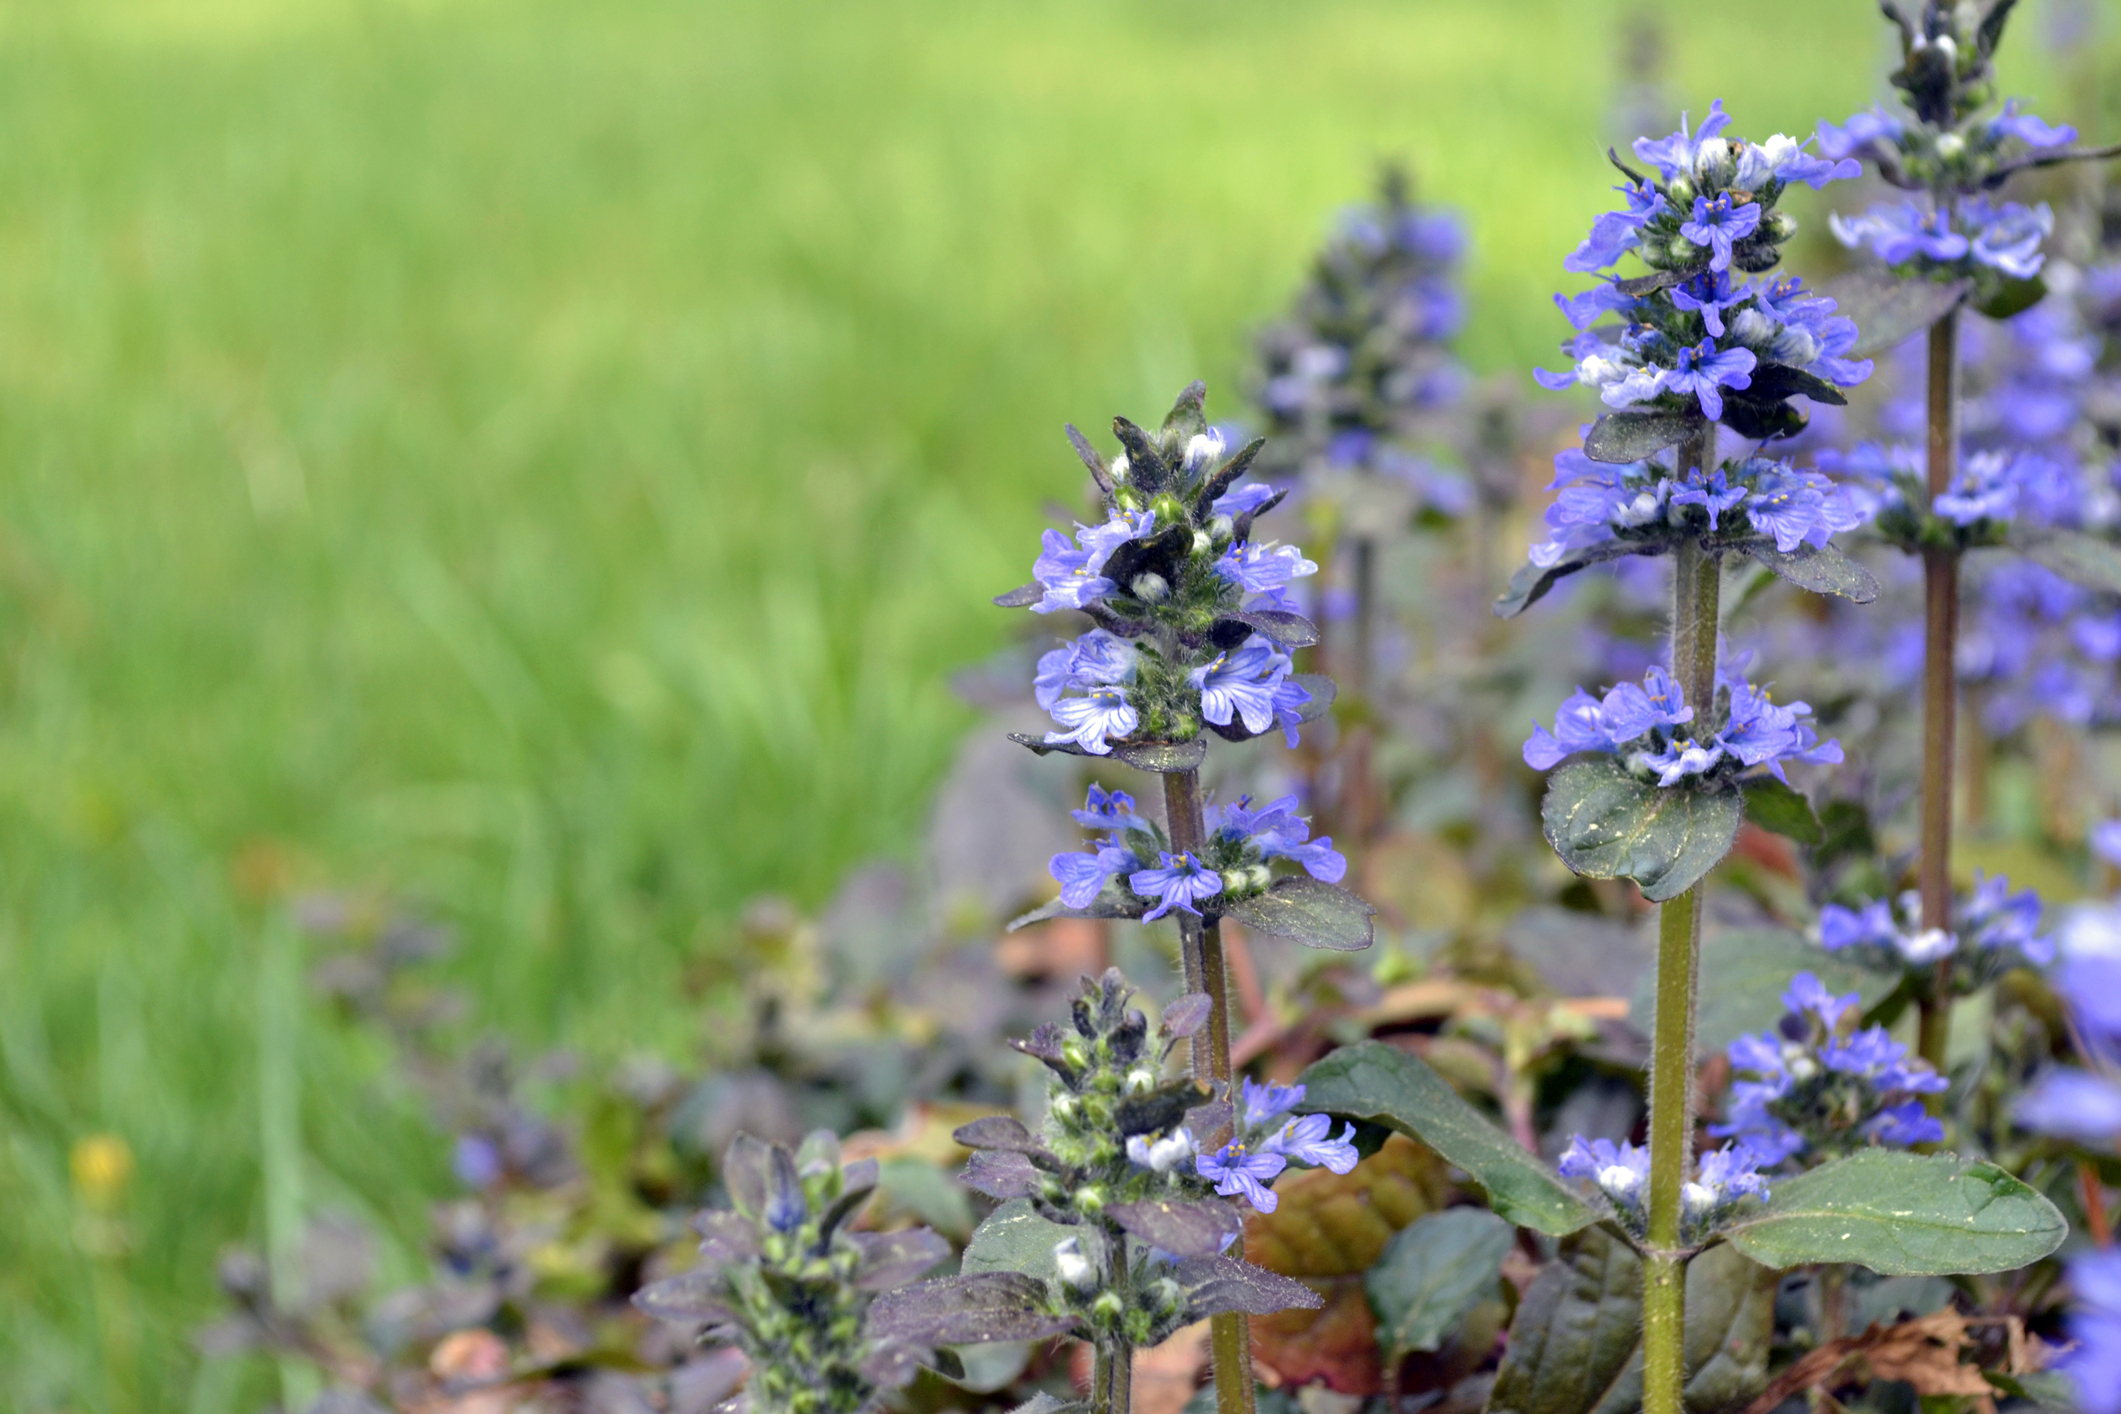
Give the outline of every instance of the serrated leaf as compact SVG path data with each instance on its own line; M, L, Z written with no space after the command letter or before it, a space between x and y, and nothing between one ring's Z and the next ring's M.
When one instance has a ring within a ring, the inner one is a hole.
M1818 291L1837 301L1837 313L1855 321L1859 336L1847 356L1852 359L1867 358L1894 347L1911 336L1923 332L1959 305L1973 284L1969 280L1938 282L1922 279L1902 279L1879 267L1867 267L1829 281Z
M1634 538L1609 541L1582 551L1551 567L1543 567L1529 563L1520 566L1513 574L1508 589L1494 601L1493 612L1498 618L1512 618L1547 594L1557 581L1595 565L1632 555L1654 555L1666 553L1681 536L1676 530L1668 538Z
M1702 878L1731 848L1743 813L1742 799L1738 791L1682 785L1664 788L1634 776L1614 757L1604 755L1564 763L1550 774L1541 812L1545 836L1571 870L1590 878L1626 878L1637 882L1646 898L1660 902L1677 896Z
M1667 412L1619 412L1599 416L1585 440L1583 450L1591 460L1611 464L1620 464L1641 461L1658 451L1698 433L1706 424L1698 414Z
M1388 1364L1395 1364L1410 1352L1437 1350L1445 1337L1477 1302L1494 1292L1503 1259L1516 1241L1514 1226L1484 1209L1462 1206L1422 1218L1397 1232L1365 1278L1366 1291L1379 1323L1378 1338Z
M1134 1203L1114 1206L1107 1211L1126 1232L1152 1246L1181 1257L1204 1257L1219 1255L1243 1225L1233 1206L1223 1201L1184 1202L1167 1199L1147 1199Z
M1505 1220L1559 1237L1597 1221L1602 1214L1569 1188L1557 1174L1484 1117L1421 1059L1382 1042L1366 1041L1334 1051L1303 1073L1307 1109L1385 1124L1427 1144L1450 1163L1465 1171L1488 1192L1491 1208Z
M1763 540L1743 545L1743 552L1786 581L1815 593L1834 595L1861 604L1873 602L1881 592L1878 583L1866 567L1834 548L1803 545L1793 552L1782 552L1772 542Z
M1058 1280L1053 1251L1060 1242L1078 1235L1077 1228L1053 1222L1038 1215L1027 1198L1009 1200L993 1211L974 1232L962 1256L960 1270L966 1274L1005 1271L1023 1272L1047 1282Z
M1048 1310L1045 1283L1017 1271L964 1275L927 1282L880 1295L868 1311L864 1333L871 1339L934 1346L1040 1339L1074 1330L1075 1318Z
M1489 1414L1634 1414L1642 1399L1641 1262L1634 1250L1602 1228L1593 1228L1565 1241L1560 1258L1541 1272L1519 1306L1489 1404ZM1741 1409L1764 1388L1777 1274L1721 1246L1698 1255L1688 1266L1685 1297L1684 1404L1688 1414L1724 1414Z
M2014 535L2010 543L2043 567L2079 586L2101 592L2121 594L2121 547L2099 537L2075 530L2055 530Z
M1742 1034L1771 1031L1787 1009L1780 1000L1796 971L1810 970L1835 994L1858 992L1874 1002L1893 985L1840 954L1824 950L1793 930L1773 928L1710 929L1703 941L1699 961L1700 975L1710 983L1701 989L1697 1029L1697 1050L1703 1056L1723 1049ZM1643 976L1632 1001L1631 1022L1648 1034L1654 1027L1654 973Z
M2049 1200L1996 1165L1946 1154L1928 1155L1867 1149L1792 1178L1774 1180L1768 1203L1728 1225L1725 1234L1734 1247L1763 1264L1784 1268L1819 1262L1849 1262L1889 1275L1950 1275L2007 1271L2028 1265L2057 1249L2067 1232L2066 1220Z
M1305 874L1277 878L1265 893L1227 905L1219 911L1259 933L1289 938L1310 947L1336 951L1358 951L1373 944L1375 909L1355 895Z
M2037 274L2031 277L2007 279L1994 292L1974 304L1976 311L1989 318L2003 321L2031 308L2047 295L2048 289L2043 279Z
M863 1254L855 1283L859 1289L877 1291L893 1289L919 1277L950 1256L952 1249L949 1241L931 1229L920 1227L884 1233L863 1232L850 1235Z
M1225 624L1237 625L1241 632L1231 643L1241 642L1244 630L1260 633L1287 651L1314 645L1318 642L1318 629L1312 621L1298 613L1275 610L1246 610L1228 613L1217 624L1217 630Z
M1301 1283L1236 1258L1217 1256L1185 1258L1176 1263L1174 1277L1185 1291L1189 1318L1196 1319L1234 1311L1263 1316L1290 1309L1319 1309L1324 1301L1316 1292Z
M735 1321L735 1313L726 1300L726 1289L720 1269L703 1267L655 1282L635 1293L631 1301L641 1311L654 1318L681 1324L727 1325Z
M1752 823L1806 845L1817 845L1825 839L1825 832L1807 797L1782 781L1770 776L1744 784L1744 818Z
M1028 1198L1037 1194L1042 1186L1042 1175L1026 1155L1015 1152L982 1149L972 1154L961 1173L961 1180L967 1188L997 1200Z
M1206 757L1207 745L1205 739L1197 738L1187 742L1123 744L1115 744L1112 755L1115 760L1139 770L1154 773L1177 773L1198 769Z
M1749 386L1743 391L1748 398L1759 400L1780 400L1795 396L1803 396L1814 402L1845 407L1848 399L1834 385L1815 375L1786 364L1765 363L1757 366L1750 375Z
M1033 582L1002 594L995 596L992 601L996 606L1006 608L1019 608L1039 603L1045 596L1045 586L1038 582Z

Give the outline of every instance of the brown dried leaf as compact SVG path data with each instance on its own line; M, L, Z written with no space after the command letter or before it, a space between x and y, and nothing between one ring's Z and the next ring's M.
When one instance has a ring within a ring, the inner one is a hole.
M1395 1231L1448 1202L1449 1190L1441 1164L1432 1151L1405 1136L1394 1134L1381 1149L1343 1176L1321 1168L1285 1178L1277 1185L1278 1206L1273 1214L1252 1214L1246 1222L1245 1249L1249 1259L1284 1275L1300 1278L1326 1278L1358 1275L1372 1266Z
M1285 1311L1251 1320L1253 1359L1266 1383L1296 1387L1319 1382L1341 1394L1372 1395L1382 1391L1383 1374L1374 1316L1359 1276L1305 1281L1325 1298L1324 1309Z

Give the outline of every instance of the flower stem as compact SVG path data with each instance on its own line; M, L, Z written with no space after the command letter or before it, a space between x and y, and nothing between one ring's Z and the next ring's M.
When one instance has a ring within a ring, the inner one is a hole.
M1107 1329L1096 1336L1093 1346L1093 1369L1091 1399L1093 1414L1130 1414L1133 1346L1119 1331ZM1131 1273L1128 1267L1125 1240L1118 1230L1108 1226L1104 1233L1103 1271L1107 1289L1124 1292L1131 1284Z
M1204 924L1198 916L1180 911L1178 916L1184 974L1187 990L1206 993L1212 1002L1208 1026L1191 1037L1191 1070L1196 1079L1228 1088L1232 1082L1229 989L1219 922ZM1211 1319L1211 1347L1218 1414L1254 1414L1255 1398L1248 1315L1227 1312ZM1171 772L1163 775L1167 828L1174 851L1193 851L1197 857L1204 843L1205 829L1198 771ZM1200 1136L1204 1149L1226 1142L1227 1133ZM1243 1254L1242 1234L1226 1254L1241 1259Z
M1684 1296L1686 1259L1681 1255L1683 1190L1691 1163L1694 1122L1694 1052L1702 883L1661 905L1650 1099L1650 1171L1647 1216L1648 1257L1644 1264L1643 1327L1645 1361L1644 1414L1682 1414L1684 1378ZM1695 713L1695 729L1706 732L1713 719L1720 598L1720 557L1691 540L1680 543L1674 558L1674 605L1671 638L1672 670ZM1715 454L1715 427L1682 449L1687 467L1712 465Z
M1956 699L1955 657L1958 628L1958 549L1950 546L1928 546L1923 551L1926 613L1919 886L1922 928L1950 930L1952 901L1951 846L1955 753L1954 746ZM1956 310L1934 324L1929 331L1927 485L1932 500L1949 489L1954 474L1958 435ZM1919 1052L1940 1074L1945 1073L1949 1045L1951 958L1939 960L1926 995L1920 1001ZM1928 1096L1930 1113L1941 1113L1943 1094Z

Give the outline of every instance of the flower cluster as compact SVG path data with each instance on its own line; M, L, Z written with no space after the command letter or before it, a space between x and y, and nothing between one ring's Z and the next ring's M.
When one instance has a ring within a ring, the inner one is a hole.
M1934 975L1936 963L1951 958L1953 991L1964 996L1985 986L2013 967L2044 967L2055 958L2055 941L2039 932L2043 910L2038 894L2029 889L2012 894L2007 876L1985 877L1977 870L1973 892L1955 898L1953 930L1920 927L1920 896L1912 890L1902 894L1895 905L1882 898L1870 900L1854 908L1830 903L1822 907L1816 930L1817 941L1827 950L1844 953L1883 973L1904 975L1917 988Z
M1121 418L1114 425L1126 451L1107 465L1073 427L1068 431L1107 500L1108 518L1099 526L1079 526L1074 537L1049 529L1034 568L1036 581L996 601L1045 613L1067 608L1088 614L1099 627L1042 657L1033 682L1038 701L1058 723L1043 746L1104 756L1117 744L1193 741L1204 724L1234 741L1281 729L1293 748L1299 724L1326 704L1292 674L1286 644L1311 642L1315 633L1286 596L1288 584L1318 569L1294 547L1252 540L1253 519L1282 498L1265 483L1236 484L1263 444L1257 440L1231 454L1220 431L1207 427L1202 410L1204 387L1196 382L1182 395L1160 433L1152 435Z
M1646 1236L1646 1206L1650 1161L1649 1151L1642 1146L1574 1135L1557 1165L1563 1177L1590 1183L1607 1198L1626 1229L1640 1241ZM1697 1175L1682 1187L1682 1241L1691 1246L1702 1241L1747 1197L1768 1198L1768 1182L1757 1172L1762 1159L1744 1145L1734 1143L1701 1156Z
M699 1266L644 1288L634 1299L641 1309L661 1319L704 1329L705 1339L738 1345L753 1370L744 1396L751 1414L858 1414L913 1377L924 1351L865 1331L863 1319L876 1293L905 1285L950 1256L950 1243L926 1227L883 1233L850 1231L851 1222L877 1184L878 1164L869 1159L842 1169L837 1137L824 1129L809 1136L795 1154L745 1135L736 1140L725 1159L724 1176L735 1209L703 1212L694 1223L702 1235Z
M1623 164L1625 209L1599 216L1590 235L1563 263L1573 273L1598 273L1632 251L1653 273L1632 279L1607 278L1606 284L1556 302L1579 334L1563 347L1575 362L1570 370L1535 372L1542 385L1557 391L1578 384L1595 388L1610 408L1695 414L1756 439L1789 435L1803 428L1805 418L1785 400L1796 393L1830 404L1844 401L1834 389L1863 381L1872 364L1847 357L1859 334L1853 322L1834 315L1835 302L1807 291L1800 280L1754 281L1737 278L1770 270L1797 227L1793 217L1774 209L1781 194L1796 182L1816 187L1860 172L1858 163L1811 156L1803 143L1779 134L1760 144L1723 136L1730 120L1718 99L1698 130L1636 141L1633 150L1659 174L1645 178ZM1616 324L1598 324L1607 313L1619 316Z
M2081 1057L2095 1069L2049 1068L2018 1098L2013 1116L2023 1128L2104 1150L2121 1138L2121 1081L2114 1078L2112 1062L2121 1055L2121 897L2107 903L2080 906L2069 914L2059 931L2060 963L2053 978L2056 991L2068 1008L2074 1024L2073 1035L2088 1053ZM2109 863L2121 863L2121 821L2109 821L2093 829L2093 851Z
M2078 133L2068 125L2051 125L2011 101L1988 113L1994 94L1991 59L2012 7L2009 3L1986 7L1926 0L1917 18L1888 3L1881 8L1900 31L1904 64L1892 77L1911 110L1906 117L1877 108L1854 115L1844 124L1820 123L1819 147L1828 157L1869 161L1889 184L1921 195L1916 199L1877 204L1857 219L1830 218L1835 237L1851 248L1868 245L1885 264L1905 274L1947 279L1970 277L1983 298L2009 280L2029 280L2039 273L2044 259L2040 247L2054 225L2049 207L1997 201L1990 196L2018 171L2102 154L2069 150Z
M1311 480L1344 472L1365 474L1403 488L1419 507L1455 517L1471 507L1472 484L1436 452L1435 416L1458 401L1467 377L1447 346L1464 320L1464 301L1455 281L1465 236L1456 216L1412 204L1404 172L1386 169L1378 203L1349 210L1321 254L1290 318L1265 330L1259 342L1261 377L1255 398L1271 441L1261 469Z
M1193 1154L1197 1174L1215 1184L1218 1195L1244 1197L1258 1212L1273 1213L1279 1200L1267 1186L1292 1162L1341 1174L1350 1173L1359 1158L1352 1142L1355 1127L1349 1123L1338 1139L1331 1136L1331 1120L1325 1115L1292 1116L1305 1097L1305 1086L1259 1085L1246 1078L1242 1083L1241 1133L1215 1152ZM1146 1162L1153 1156L1146 1150L1138 1162ZM1130 1157L1134 1156L1133 1144L1141 1141L1130 1140Z
M1068 908L1089 909L1103 896L1112 916L1139 916L1150 922L1175 909L1199 915L1199 904L1213 897L1228 902L1262 893L1271 884L1273 860L1299 865L1314 878L1333 884L1345 876L1346 859L1331 847L1331 837L1310 840L1308 819L1295 813L1300 803L1293 794L1254 810L1249 795L1206 811L1207 837L1199 853L1171 850L1163 828L1137 813L1133 796L1092 784L1083 809L1072 812L1075 821L1100 834L1085 850L1053 855L1048 869L1062 886L1061 900Z
M2074 1298L2066 1330L2075 1347L2063 1356L2058 1366L2072 1378L2083 1414L2121 1414L2121 1252L2109 1250L2089 1252L2069 1262L2068 1277Z
M1679 475L1663 458L1627 463L1598 463L1573 447L1555 456L1556 478L1546 489L1560 493L1545 514L1546 538L1530 545L1529 562L1545 570L1616 541L1655 554L1680 536L1711 537L1734 544L1757 538L1771 539L1780 553L1789 554L1803 546L1824 547L1835 533L1856 529L1868 520L1869 504L1823 473L1798 469L1788 461L1756 457L1728 460L1710 474L1696 468Z
M1621 682L1596 699L1579 687L1560 707L1553 733L1537 725L1523 747L1523 760L1535 769L1548 770L1578 752L1606 752L1620 757L1631 770L1654 776L1661 787L1672 787L1690 778L1723 780L1760 770L1785 781L1784 763L1834 763L1843 759L1838 741L1819 741L1805 702L1775 705L1766 690L1755 688L1734 670L1720 676L1715 708L1721 722L1711 731L1696 722L1696 709L1685 701L1683 689L1662 666L1652 666L1640 686Z
M1725 1123L1709 1126L1713 1135L1738 1138L1757 1152L1763 1164L1780 1164L1802 1154L1816 1162L1870 1143L1905 1145L1942 1140L1942 1124L1927 1114L1920 1095L1943 1092L1948 1082L1879 1026L1857 1029L1860 995L1833 996L1811 972L1799 972L1782 998L1788 1010L1775 1032L1738 1037L1726 1050L1734 1075Z

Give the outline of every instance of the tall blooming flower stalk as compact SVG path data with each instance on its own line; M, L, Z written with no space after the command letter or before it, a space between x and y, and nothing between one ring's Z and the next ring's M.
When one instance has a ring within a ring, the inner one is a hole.
M1496 608L1507 617L1539 598L1561 577L1621 556L1672 554L1675 567L1669 670L1565 702L1552 732L1537 727L1524 752L1528 765L1552 770L1544 811L1547 838L1576 872L1634 879L1661 908L1648 1152L1572 1155L1573 1172L1624 1188L1644 1247L1644 1408L1651 1414L1678 1414L1681 1405L1684 1272L1702 1213L1690 1217L1689 1194L1749 1191L1723 1182L1752 1168L1742 1149L1695 1173L1693 1071L1702 878L1732 844L1746 799L1791 800L1784 762L1839 760L1838 746L1817 740L1804 703L1777 704L1768 690L1717 670L1723 556L1746 555L1798 584L1863 600L1877 593L1867 574L1832 548L1831 535L1862 523L1861 509L1834 481L1768 454L1768 444L1806 426L1793 396L1836 405L1871 365L1852 357L1858 328L1796 279L1764 279L1796 225L1776 204L1787 188L1855 175L1856 163L1815 156L1782 134L1757 143L1726 135L1730 120L1718 101L1699 125L1633 147L1647 174L1621 161L1623 208L1600 217L1564 268L1602 273L1630 254L1649 268L1645 275L1601 274L1598 286L1555 301L1578 334L1563 346L1573 365L1537 376L1546 388L1592 387L1612 411L1592 426L1581 453L1563 453L1546 531ZM1719 455L1719 425L1760 446L1733 459Z
M1910 195L1851 218L1830 218L1835 237L1852 248L1867 246L1884 268L1850 287L1860 302L1885 316L1870 329L1877 348L1928 327L1926 498L1900 542L1923 558L1925 588L1920 887L1923 927L1948 931L1952 906L1951 853L1956 721L1955 658L1959 634L1961 556L1970 545L1999 542L2005 517L1990 516L1960 474L1959 309L1966 303L1999 318L2026 308L2044 296L2042 242L2054 226L2050 208L1997 199L2015 173L2059 163L2113 155L2121 149L2074 150L2075 129L2046 123L2011 100L1995 111L1992 58L2015 2L2007 0L1981 7L1926 0L1918 14L1883 0L1880 9L1899 32L1904 64L1890 77L1906 103L1902 113L1875 109L1818 129L1819 147L1832 158L1869 161L1882 179ZM1920 1052L1941 1070L1949 1045L1951 960L1947 956L1921 994Z
M1106 757L1163 777L1163 827L1139 817L1131 796L1094 791L1077 820L1105 836L1086 851L1056 856L1051 866L1062 895L1011 927L1057 916L1176 920L1188 989L1210 999L1206 1024L1190 1032L1190 1068L1195 1080L1227 1094L1233 1081L1228 981L1219 924L1226 915L1259 932L1341 951L1370 945L1372 909L1334 884L1346 867L1329 838L1313 839L1292 798L1252 811L1249 800L1211 810L1199 782L1208 733L1234 743L1270 735L1295 748L1303 726L1331 706L1331 680L1293 673L1292 650L1317 642L1317 631L1287 596L1288 585L1318 569L1294 547L1254 539L1254 521L1281 501L1283 492L1243 479L1264 441L1233 450L1205 420L1203 384L1187 387L1157 433L1115 418L1121 453L1108 461L1072 426L1069 436L1103 497L1106 518L1100 525L1046 531L1033 582L995 601L1039 613L1076 612L1091 621L1089 631L1042 656L1033 684L1038 703L1054 717L1055 731L1015 738L1035 751ZM1249 1414L1254 1397L1247 1315L1234 1309L1214 1315L1212 1339L1218 1401L1223 1414ZM1240 1137L1233 1130L1197 1136L1213 1151Z

